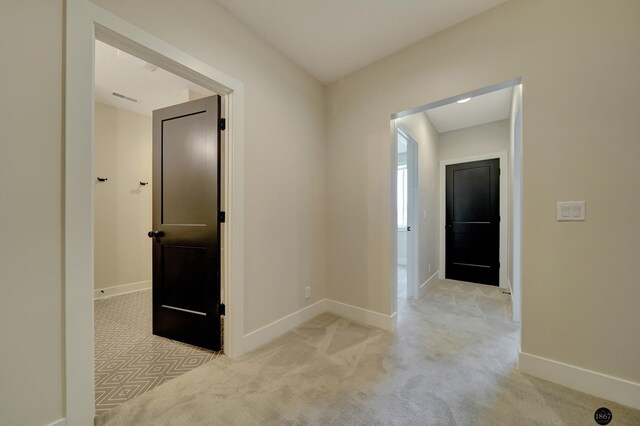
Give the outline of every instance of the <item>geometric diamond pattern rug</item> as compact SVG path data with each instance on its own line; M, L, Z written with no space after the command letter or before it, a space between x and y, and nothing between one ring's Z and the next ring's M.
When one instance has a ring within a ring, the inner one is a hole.
M95 300L95 388L96 416L118 405L220 356L221 352L215 352L157 336L152 335L152 290L145 290L137 292Z

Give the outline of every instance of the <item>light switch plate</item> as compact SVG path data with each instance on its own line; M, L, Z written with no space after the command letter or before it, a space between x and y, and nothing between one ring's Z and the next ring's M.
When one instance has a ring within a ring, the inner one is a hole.
M557 202L557 221L586 221L586 205L585 201L565 201L563 202Z

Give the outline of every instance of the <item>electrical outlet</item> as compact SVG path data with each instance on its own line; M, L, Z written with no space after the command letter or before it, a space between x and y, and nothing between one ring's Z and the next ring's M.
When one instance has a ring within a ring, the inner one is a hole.
M306 299L310 298L311 294L311 288L310 286L306 286L305 289L305 299Z

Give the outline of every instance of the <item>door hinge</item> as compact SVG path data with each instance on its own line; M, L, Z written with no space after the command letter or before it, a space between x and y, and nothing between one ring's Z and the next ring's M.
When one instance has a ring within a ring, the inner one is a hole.
M223 131L226 130L226 119L224 118L219 118L218 123L219 130Z
M226 219L226 215L225 211L220 211L219 214L219 222L221 223L225 223Z
M218 315L225 315L225 305L226 304L222 303L218 305Z

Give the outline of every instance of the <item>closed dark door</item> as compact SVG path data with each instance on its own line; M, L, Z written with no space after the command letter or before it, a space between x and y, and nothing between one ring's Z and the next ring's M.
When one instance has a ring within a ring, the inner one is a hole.
M500 164L499 159L494 159L446 166L446 278L484 284L499 285L499 188Z
M218 309L220 302L220 246L219 242L220 180L219 172L220 132L218 126L220 114L220 96L213 96L154 111L153 119L153 230L149 234L153 239L153 334L214 350L220 350L220 317Z

